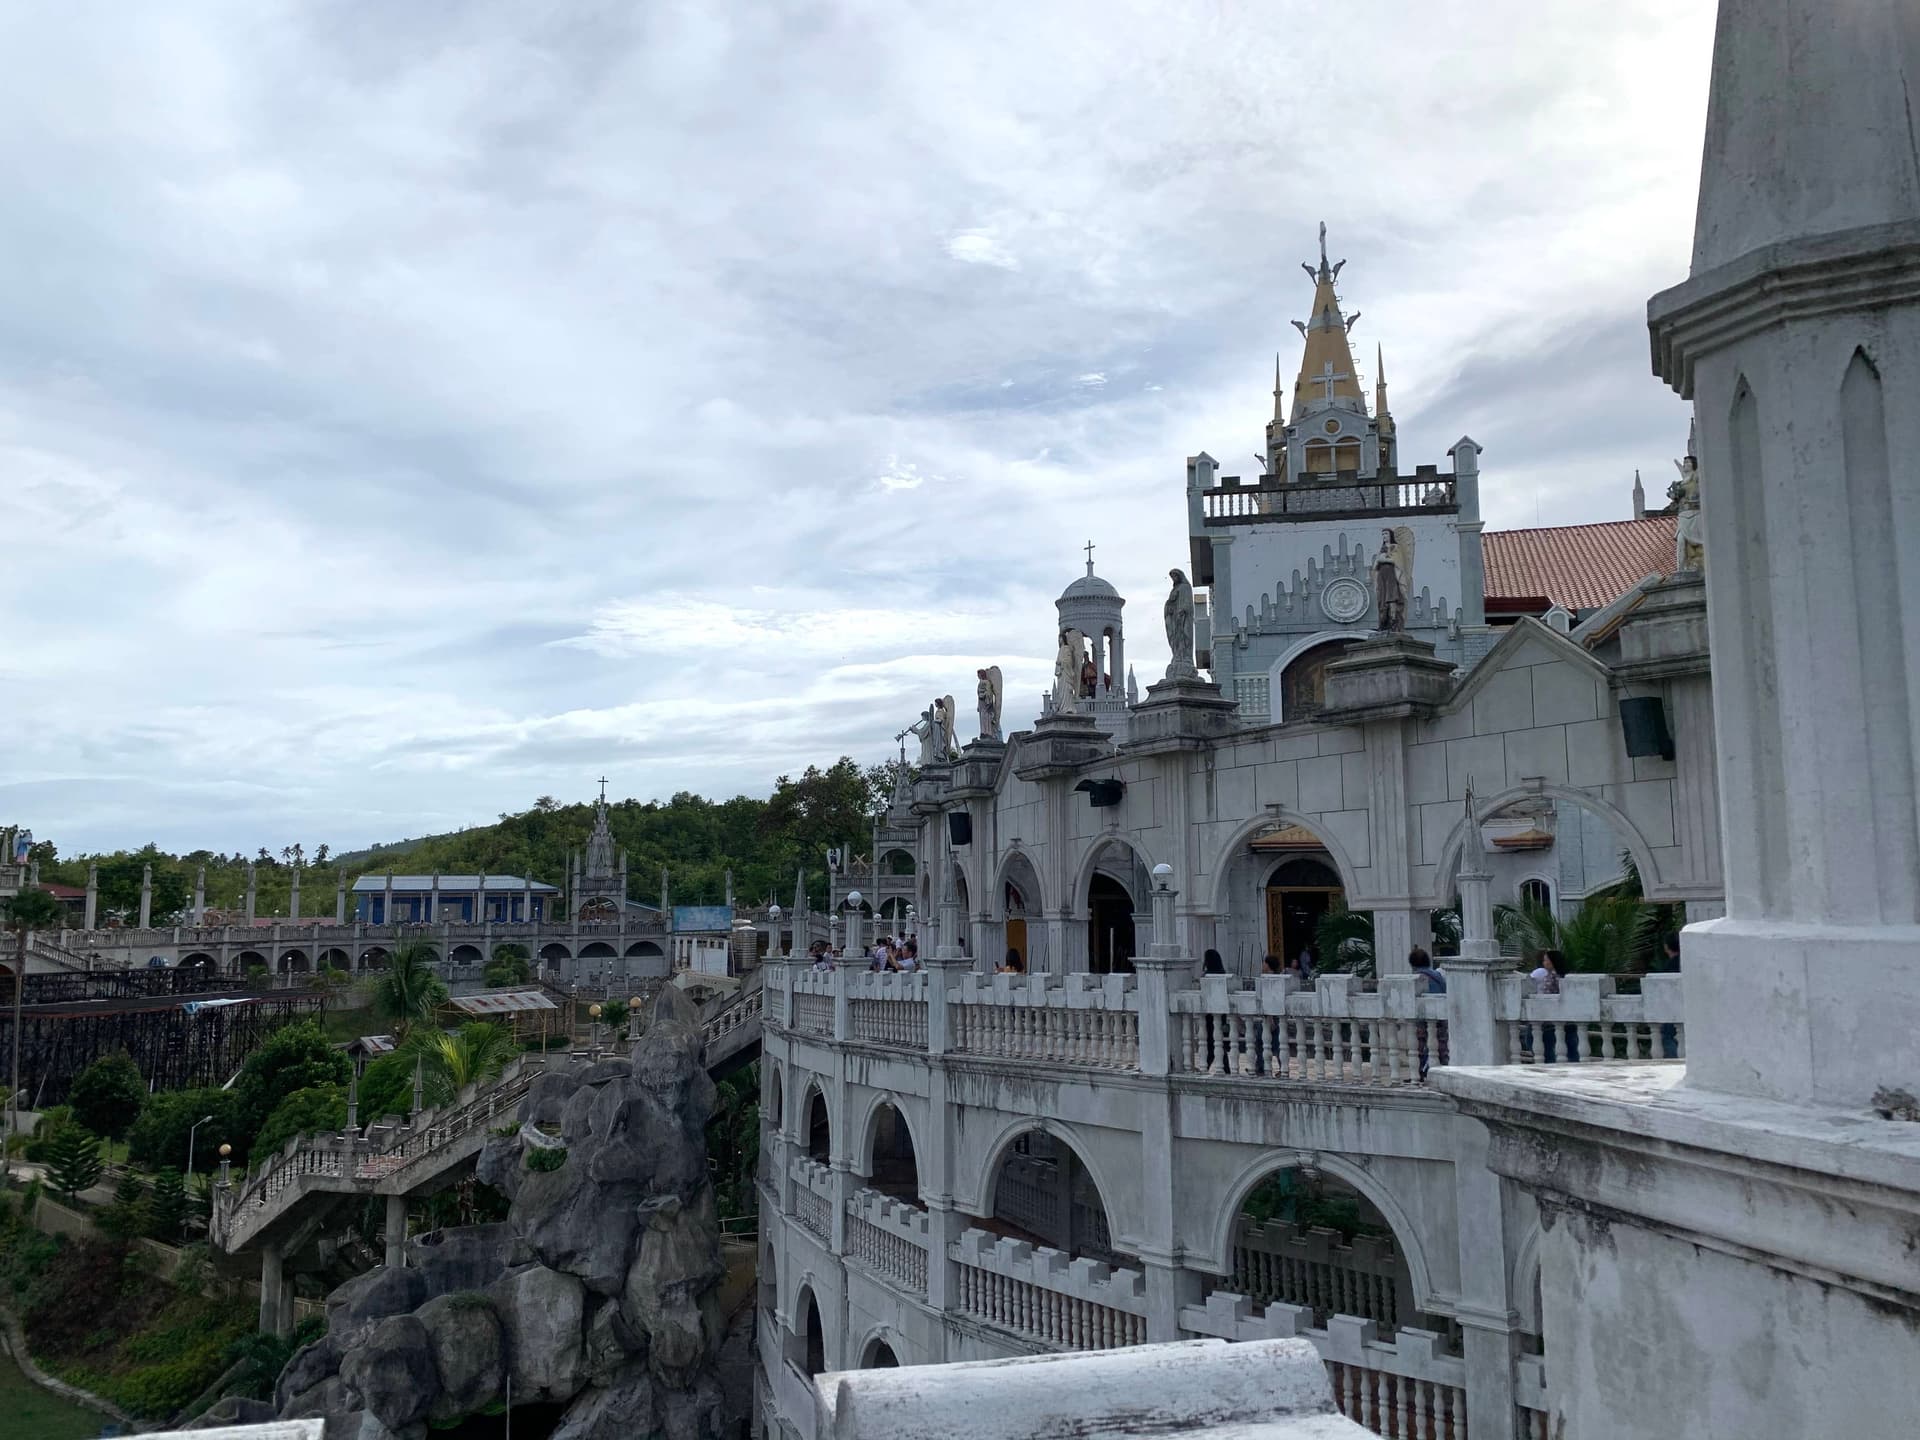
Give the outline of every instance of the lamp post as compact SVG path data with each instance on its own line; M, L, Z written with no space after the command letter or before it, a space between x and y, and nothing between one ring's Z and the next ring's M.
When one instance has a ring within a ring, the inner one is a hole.
M602 1006L597 1003L589 1005L590 1029L589 1058L598 1059L598 1026L600 1017L602 1013Z
M639 1034L638 1023L642 1001L640 996L630 996L628 1002L628 1015L627 1036L630 1046L637 1041Z
M850 890L846 896L847 918L847 932L846 948L850 955L858 955L863 948L863 937L860 908L864 898L859 890Z
M213 1117L209 1114L202 1117L190 1126L186 1176L189 1182L194 1171L194 1149L195 1135L199 1126L212 1121ZM226 1154L226 1147L222 1146L222 1153Z
M782 952L780 942L781 931L782 909L777 903L771 903L768 909L771 931L769 939L768 959L778 958Z
M231 1144L223 1143L217 1151L220 1157L219 1182L220 1188L228 1188L230 1184L230 1166Z

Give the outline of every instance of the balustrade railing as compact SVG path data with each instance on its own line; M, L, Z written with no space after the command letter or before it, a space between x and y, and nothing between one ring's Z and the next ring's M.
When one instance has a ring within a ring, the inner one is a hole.
M1204 519L1212 524L1253 523L1267 517L1340 514L1394 514L1424 511L1447 511L1457 508L1454 475L1429 474L1412 477L1385 477L1364 481L1341 474L1321 480L1282 481L1264 477L1258 485L1221 485L1201 492Z
M1562 979L1558 994L1535 994L1526 976L1516 974L1502 977L1496 990L1496 1018L1505 1043L1505 1059L1512 1064L1568 1064L1685 1059L1685 1032L1682 978L1679 974L1651 974L1639 977L1639 995L1618 994L1615 976L1575 975Z
M928 1036L926 992L927 977L922 973L857 973L848 976L850 1038L864 1043L925 1051Z
M958 988L949 992L955 1050L974 1055L1112 1070L1137 1069L1139 1058L1138 1000L1129 976L1068 975L1062 984L1050 984L1047 976L979 976L964 975Z
M1222 1291L1209 1296L1206 1304L1181 1310L1181 1328L1191 1336L1215 1336L1232 1341L1297 1337L1312 1340L1327 1366L1335 1400L1344 1415L1389 1440L1467 1440L1464 1358L1444 1352L1442 1338L1430 1330L1400 1329L1385 1341L1374 1321L1351 1315L1331 1315L1324 1326L1313 1326L1311 1312L1302 1307L1275 1302L1256 1314L1249 1298Z
M832 1203L833 1181L830 1167L805 1155L793 1156L790 1174L793 1181L794 1215L801 1225L824 1243L832 1244Z
M969 1229L949 1249L958 1281L958 1309L972 1318L1056 1348L1071 1350L1104 1349L1143 1344L1146 1337L1144 1276L1136 1270L1115 1270L1100 1261L1070 1258L1058 1251Z
M1311 1311L1316 1324L1324 1325L1332 1314L1347 1314L1375 1321L1386 1334L1398 1329L1404 1268L1389 1239L1359 1235L1349 1244L1336 1231L1317 1227L1307 1228L1276 1220L1243 1226L1232 1245L1233 1272L1228 1288L1263 1306L1279 1300Z
M1287 976L1263 978L1252 990L1230 990L1225 977L1204 977L1199 988L1174 995L1173 1067L1187 1073L1289 1082L1385 1085L1419 1084L1432 1065L1447 1063L1447 996L1424 994L1424 982L1411 975L1384 978L1374 992L1358 991L1351 975L1323 976L1313 990L1298 990Z
M873 1189L861 1189L848 1203L847 1253L899 1285L923 1294L927 1285L928 1220L925 1211Z

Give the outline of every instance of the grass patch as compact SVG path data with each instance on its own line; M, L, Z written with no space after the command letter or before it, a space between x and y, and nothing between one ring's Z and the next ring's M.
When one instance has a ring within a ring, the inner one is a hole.
M563 1147L551 1148L528 1148L525 1159L527 1169L536 1173L557 1171L566 1163L568 1151Z
M8 1358L0 1355L0 1418L0 1434L44 1440L94 1440L108 1422L107 1417L55 1395L35 1384Z

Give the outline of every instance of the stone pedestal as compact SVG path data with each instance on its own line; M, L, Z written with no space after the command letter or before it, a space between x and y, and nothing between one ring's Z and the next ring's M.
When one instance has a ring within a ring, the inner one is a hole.
M1168 749L1200 748L1205 743L1232 732L1238 725L1236 702L1224 696L1219 686L1194 674L1172 675L1148 687L1147 698L1133 709L1128 752L1149 754Z
M1429 714L1448 697L1453 687L1453 665L1437 658L1433 645L1402 633L1376 633L1327 666L1322 717L1339 724Z

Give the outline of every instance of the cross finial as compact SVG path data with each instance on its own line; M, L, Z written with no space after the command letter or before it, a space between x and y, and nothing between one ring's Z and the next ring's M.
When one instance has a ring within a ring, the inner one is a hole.
M603 776L599 779L600 789L600 801L604 804L606 797L606 792L607 778Z
M1093 542L1089 539L1084 548L1087 554L1087 572L1088 576L1092 576L1094 572L1093 554L1095 547Z
M1331 400L1335 386L1338 382L1352 378L1344 373L1336 373L1333 362L1328 361L1323 364L1322 374L1314 378L1313 383L1324 387L1323 398Z

